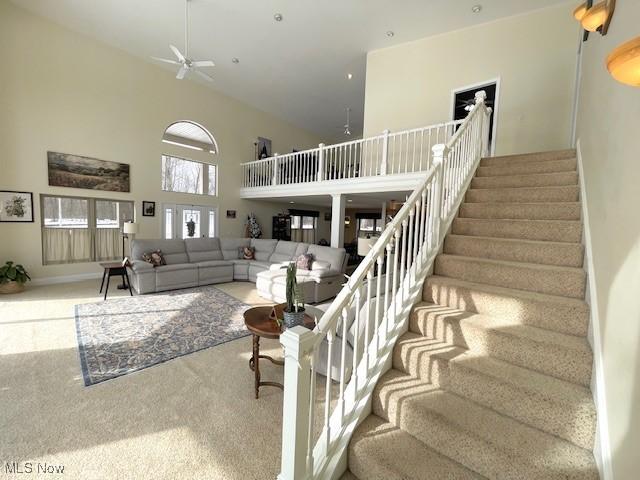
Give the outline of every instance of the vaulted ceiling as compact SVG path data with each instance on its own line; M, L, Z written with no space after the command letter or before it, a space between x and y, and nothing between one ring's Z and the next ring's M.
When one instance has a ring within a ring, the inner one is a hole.
M342 132L348 106L352 110L352 132L358 136L362 130L367 52L373 50L561 3L565 0L234 0L191 0L191 56L198 59L213 59L217 67L204 69L216 79L209 86L315 133L327 140L344 139ZM184 0L114 0L98 1L76 0L12 0L16 4L74 30L78 31L151 62L150 55L170 58L169 43L184 49ZM471 8L477 4L483 5L480 13L474 13ZM469 55L491 53L476 52L469 44ZM276 13L282 14L282 22L273 20ZM238 64L231 62L234 57L240 59ZM162 69L172 67L159 64Z

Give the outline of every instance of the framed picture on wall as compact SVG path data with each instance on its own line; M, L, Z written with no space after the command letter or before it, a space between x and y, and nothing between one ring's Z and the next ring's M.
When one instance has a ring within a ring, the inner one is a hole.
M130 192L130 166L127 164L70 154L47 151L49 186L55 186L99 190L121 192Z
M154 217L155 215L155 202L151 201L143 201L142 214L147 217Z
M0 222L15 223L26 223L34 221L33 204L33 196L31 192L0 191Z
M256 144L256 160L272 157L272 144L271 140L263 137L258 137Z
M236 217L236 210L227 210L226 213L226 217L230 219L235 219Z

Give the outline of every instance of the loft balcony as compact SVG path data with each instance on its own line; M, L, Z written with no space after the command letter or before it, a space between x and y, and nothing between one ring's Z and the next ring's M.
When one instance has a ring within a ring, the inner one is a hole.
M462 121L454 121L395 133L387 131L380 135L328 146L320 144L318 148L268 158L242 164L242 185L239 196L246 199L377 192L412 191L417 185L421 172L425 172L431 167L431 152L434 145L447 143Z

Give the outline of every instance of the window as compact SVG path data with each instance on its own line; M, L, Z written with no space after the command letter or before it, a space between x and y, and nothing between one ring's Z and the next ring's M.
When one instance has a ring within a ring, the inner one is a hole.
M218 154L218 146L212 134L202 126L192 121L181 121L171 124L165 131L162 140L165 143L196 150L204 151L213 154Z
M102 199L41 195L43 265L111 260L122 258L120 235L123 223L134 219L134 202Z
M381 218L375 218L371 216L362 217L357 219L358 223L357 224L358 232L360 232L368 234L376 232L382 232L383 222Z
M294 241L309 243L315 243L315 239L317 226L317 219L319 216L319 212L313 211L289 209L291 221L291 240Z
M182 239L202 237L215 237L217 233L217 207L198 205L163 205L162 210L164 214L162 225L162 236L166 239L171 239L178 238Z
M211 196L217 196L217 166L167 155L162 155L162 190L170 192L197 194L201 195L205 193Z

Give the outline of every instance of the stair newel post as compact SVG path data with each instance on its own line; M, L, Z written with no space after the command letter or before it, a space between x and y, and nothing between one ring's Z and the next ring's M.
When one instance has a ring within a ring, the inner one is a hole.
M444 144L439 144L432 147L433 157L433 164L436 170L435 173L433 197L434 206L433 211L432 226L433 230L432 239L432 247L439 244L440 238L440 229L442 222L442 208L444 192L443 184L444 180L444 159L448 152L448 147Z
M301 326L287 329L281 336L280 341L284 351L284 380L282 438L281 471L278 480L303 480L310 477L311 471L307 468L308 463L312 466L312 462L308 462L307 456L309 432L310 396L312 379L311 372L311 357L316 335L313 331Z
M274 186L278 184L278 180L279 160L277 154L275 154L273 160L273 174L272 185L275 185Z
M383 131L383 141L381 158L380 171L380 175L386 175L388 170L388 164L389 138L390 130L387 129Z
M318 165L317 180L322 182L325 178L324 177L325 166L324 168L325 160L325 146L324 142L319 144L318 157Z

